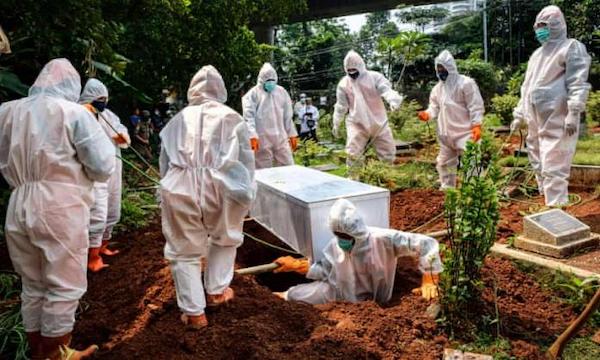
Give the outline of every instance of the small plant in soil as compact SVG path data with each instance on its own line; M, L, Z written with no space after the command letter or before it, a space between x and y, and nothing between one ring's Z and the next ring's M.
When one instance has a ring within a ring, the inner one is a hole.
M487 315L473 309L483 309L480 305L482 288L481 271L484 260L495 240L497 224L500 216L497 189L500 173L492 141L487 135L478 143L469 142L462 158L463 165L458 172L460 187L446 191L445 215L449 232L449 243L444 255L444 270L441 277L442 306L446 322L453 334L457 326L482 325L481 320ZM492 308L490 314L496 315Z
M295 158L297 159L297 163L301 164L307 167L312 165L316 165L319 161L320 157L324 159L329 157L330 150L325 147L321 146L313 140L304 140L301 141L295 154Z
M20 303L19 299L20 287L18 276L12 273L0 273L0 354L0 358L9 358L19 360L24 359L28 359L26 353L28 349L28 345L20 314Z

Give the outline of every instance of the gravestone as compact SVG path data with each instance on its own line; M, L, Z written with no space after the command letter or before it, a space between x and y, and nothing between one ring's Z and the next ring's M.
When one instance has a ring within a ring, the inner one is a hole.
M517 248L534 252L558 258L563 258L568 256L581 249L591 248L597 246L599 242L600 235L591 233L590 227L567 213L559 209L554 209L531 215L524 217L523 234L516 239L514 244Z

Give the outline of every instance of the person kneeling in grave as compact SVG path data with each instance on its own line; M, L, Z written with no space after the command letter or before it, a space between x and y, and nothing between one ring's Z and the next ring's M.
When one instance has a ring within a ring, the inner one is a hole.
M286 300L306 302L312 304L321 304L333 301L346 301L355 302L367 300L374 300L379 303L387 303L392 295L398 257L417 253L419 257L419 268L422 274L422 284L412 292L421 295L428 300L438 297L437 284L442 267L439 252L439 246L436 240L424 235L367 226L354 205L346 199L339 199L334 204L329 215L329 225L335 236L324 249L322 259L309 266L308 259L297 259L290 256L280 257L275 262L280 266L273 272L296 272L304 275L315 282L293 286L285 292L274 293Z

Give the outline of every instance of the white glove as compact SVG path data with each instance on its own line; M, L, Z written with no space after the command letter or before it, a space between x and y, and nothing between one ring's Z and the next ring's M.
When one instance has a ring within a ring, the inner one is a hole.
M334 125L332 129L332 133L335 139L339 138L339 126Z
M565 127L564 129L567 136L571 136L575 134L577 131L577 126L579 122L580 115L569 111L565 120Z
M394 103L390 103L390 109L393 111L395 111L399 109L400 107L401 101L400 103L392 102Z
M515 118L512 122L510 126L510 131L513 133L523 128L525 124L525 123L524 119L520 118Z

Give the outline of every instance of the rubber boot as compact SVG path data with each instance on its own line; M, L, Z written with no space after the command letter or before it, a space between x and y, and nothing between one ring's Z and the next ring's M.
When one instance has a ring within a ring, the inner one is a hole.
M51 360L76 360L88 358L94 354L98 349L98 345L92 345L80 352L69 347L71 339L71 333L69 333L59 337L46 337L42 336L42 344L43 358Z
M214 307L226 304L233 300L234 296L234 290L230 287L229 287L225 289L225 290L222 294L210 295L210 294L206 296L206 300L208 308L209 307Z
M198 330L208 326L208 321L205 314L200 315L196 316L182 314L181 319L181 321L185 324L187 328L194 330Z
M34 332L28 332L26 333L30 350L30 356L31 360L43 360L44 358L43 350L42 345L42 337L40 331Z
M109 266L109 265L104 263L102 257L100 256L100 252L101 248L90 248L89 250L88 263L88 269L93 272L98 272L103 269Z
M108 249L109 240L103 240L100 252L102 255L111 256L117 255L119 252L119 250L112 250Z

